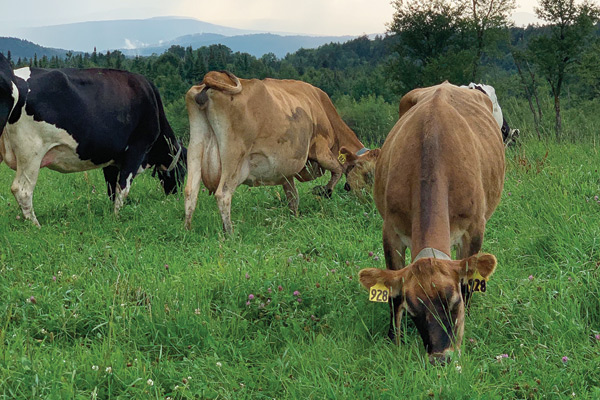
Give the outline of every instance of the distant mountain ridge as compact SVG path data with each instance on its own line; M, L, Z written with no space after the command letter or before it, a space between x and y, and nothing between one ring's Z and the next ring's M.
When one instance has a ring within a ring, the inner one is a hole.
M64 49L50 48L41 46L26 40L12 37L0 37L0 51L6 56L10 51L11 59L16 62L19 59L32 59L37 56L38 60L45 56L49 58L56 56L63 59L69 51Z
M93 21L59 25L19 29L18 37L27 41L27 51L18 47L16 42L10 45L5 41L0 46L0 52L10 50L14 57L32 57L33 43L37 44L40 48L33 51L39 57L44 56L64 55L68 51L92 53L95 49L99 52L119 50L128 56L161 54L172 45L197 48L214 44L222 44L230 48L235 52L246 52L257 57L273 52L277 57L283 57L288 53L292 53L302 48L315 48L331 42L346 42L356 36L317 36L278 34L233 28L209 23L190 18L176 17L161 17L147 19L131 20Z
M322 45L333 42L345 42L354 39L356 36L284 36L267 33L249 34L245 35L227 36L209 33L203 33L183 36L157 46L152 46L133 49L120 49L124 54L132 56L137 55L146 56L154 54L161 54L173 45L178 45L184 47L190 46L194 49L215 44L221 44L226 46L235 52L245 52L255 56L260 57L268 53L273 53L279 58L283 58L286 54L295 52L301 48L316 48Z
M92 52L94 48L100 51L140 47L155 45L186 35L196 33L214 33L226 36L240 35L259 32L216 25L191 18L175 17L159 17L161 18L96 21L83 22L59 25L17 29L18 37L25 39L46 47L73 49L77 51Z

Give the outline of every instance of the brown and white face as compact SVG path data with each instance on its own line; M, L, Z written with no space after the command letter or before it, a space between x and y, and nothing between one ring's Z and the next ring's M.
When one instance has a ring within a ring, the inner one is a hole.
M372 268L360 270L359 277L361 284L368 288L380 282L390 289L394 304L400 304L400 312L406 311L414 322L422 339L431 363L448 362L453 352L459 351L463 336L465 308L461 292L461 282L467 282L477 270L486 279L494 272L497 262L492 254L478 254L462 260L444 260L432 258L420 259L401 270L384 270Z
M369 150L360 155L357 155L348 151L344 146L340 150L340 154L344 156L345 160L343 166L346 177L346 183L344 186L344 190L359 194L364 190L371 193L373 187L375 171L375 165L381 149L375 149Z

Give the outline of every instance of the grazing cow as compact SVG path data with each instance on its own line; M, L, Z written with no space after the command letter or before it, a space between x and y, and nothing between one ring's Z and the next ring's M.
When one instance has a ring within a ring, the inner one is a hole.
M32 199L40 168L46 167L64 173L103 168L109 196L115 202L114 211L118 212L129 192L132 178L145 167L154 166L167 194L175 191L184 178L185 149L178 143L166 118L158 90L143 76L123 71L102 69L53 69L23 68L10 72L3 68L0 59L0 120L6 109L7 99L11 100L8 121L0 138L0 159L17 172L11 189L26 218L40 226L33 209ZM12 96L8 97L5 87L9 79L13 85Z
M506 146L513 145L520 132L518 129L511 129L504 117L496 95L495 90L492 86L483 84L477 84L472 82L467 86L460 86L463 88L475 89L481 91L489 97L493 105L493 116L501 129L503 140Z
M231 200L235 189L242 183L250 186L271 185L283 185L291 212L298 214L298 194L293 180L308 181L320 176L328 169L331 173L331 178L325 187L317 187L320 193L328 197L341 176L354 163L345 156L349 153L359 158L368 157L370 153L338 115L329 97L321 90L302 81L269 79L261 80L240 79L231 73L214 71L207 73L201 84L193 87L187 93L186 100L190 124L190 141L188 153L189 176L185 191L185 226L189 230L196 203L201 179L210 193L214 193L220 211L225 232L232 233L233 229L230 216Z
M437 86L413 90L404 96L400 103L401 117L389 134L382 148L376 167L374 187L374 198L378 209L383 218L383 244L387 270L371 268L360 271L360 281L366 288L381 283L390 288L391 321L389 335L394 340L399 332L400 322L404 309L413 318L432 362L445 362L453 350L459 350L464 328L465 291L467 282L477 270L486 279L492 274L496 266L495 256L488 254L477 254L481 248L486 224L499 202L503 187L505 166L502 138L492 114L492 104L488 97L477 91L462 89L446 82ZM405 252L409 246L413 262L405 269ZM451 248L456 244L458 260L451 260Z
M351 191L357 194L360 199L364 199L363 193L366 192L371 193L374 181L374 172L377 159L380 153L380 149L373 149L366 155L362 157L352 154L342 149L342 154L345 154L347 158L347 162L351 163L346 172L346 182L343 188L347 191Z

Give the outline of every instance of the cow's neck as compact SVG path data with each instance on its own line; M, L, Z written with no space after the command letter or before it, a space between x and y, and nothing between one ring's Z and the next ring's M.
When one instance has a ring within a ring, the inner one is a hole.
M339 147L345 147L354 154L365 147L352 130L340 119L338 126L334 127L337 133L339 143Z

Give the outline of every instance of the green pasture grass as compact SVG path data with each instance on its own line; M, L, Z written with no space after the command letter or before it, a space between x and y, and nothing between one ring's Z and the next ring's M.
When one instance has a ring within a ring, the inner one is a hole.
M290 216L281 187L238 188L231 211L236 234L225 239L214 198L201 191L191 231L183 230L183 195L165 196L157 181L147 173L134 179L129 199L117 218L113 215L100 170L68 175L42 170L33 201L41 230L23 220L9 187L15 173L2 165L0 171L0 393L1 399L263 399L457 399L600 398L600 310L600 201L600 157L594 145L548 144L529 141L507 152L507 176L502 201L487 227L483 250L497 255L498 266L485 294L475 295L466 321L462 355L445 367L429 365L416 327L406 320L404 340L398 347L387 340L388 305L368 302L367 291L360 287L356 275L362 267L384 267L381 243L381 219L371 201L362 202L338 185L331 200L313 196L313 183L300 184L300 217Z

